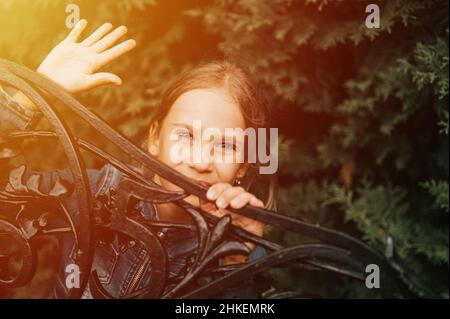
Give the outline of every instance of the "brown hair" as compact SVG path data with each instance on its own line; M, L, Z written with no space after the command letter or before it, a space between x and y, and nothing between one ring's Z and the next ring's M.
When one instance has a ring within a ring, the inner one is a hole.
M244 69L236 64L225 60L203 63L193 69L187 70L179 74L176 78L172 80L163 92L161 104L153 120L160 123L168 113L171 107L178 97L184 93L195 89L210 88L224 88L228 91L230 95L241 108L247 127L264 127L267 123L267 104L258 88L250 79Z
M217 88L224 88L240 107L247 127L258 128L267 126L268 122L268 112L267 103L262 93L256 84L252 80L244 68L236 64L226 60L215 61L203 63L192 69L186 70L182 72L169 83L162 95L161 105L156 112L151 123L156 123L161 124L176 100L183 94L194 89ZM264 183L260 183L269 176L262 176L255 171L255 167L248 169L249 172L243 180L242 186L261 198L265 198L266 206L271 209L275 209L276 183L273 175ZM268 186L266 190L256 189L252 190L252 186L264 184Z

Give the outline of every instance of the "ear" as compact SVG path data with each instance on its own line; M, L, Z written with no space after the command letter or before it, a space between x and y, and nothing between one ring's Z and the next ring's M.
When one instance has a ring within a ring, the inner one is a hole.
M156 121L150 125L149 130L148 136L147 149L150 154L156 157L159 153L159 125Z

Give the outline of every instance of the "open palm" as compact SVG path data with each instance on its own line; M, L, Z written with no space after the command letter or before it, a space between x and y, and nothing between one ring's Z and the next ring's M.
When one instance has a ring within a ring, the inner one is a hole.
M127 40L119 44L114 45L120 37L126 34L127 30L126 26L120 26L111 32L113 26L109 23L105 23L88 37L82 41L78 42L80 36L87 24L87 20L80 20L65 39L61 42L51 51L38 68L37 71L58 83L71 93L77 93L105 84L115 84L120 85L122 81L118 76L112 73L104 72L97 72L99 69L135 47L136 43L134 40Z

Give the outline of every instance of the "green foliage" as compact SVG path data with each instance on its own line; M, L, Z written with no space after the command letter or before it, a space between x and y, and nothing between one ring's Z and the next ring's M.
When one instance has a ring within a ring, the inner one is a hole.
M210 56L225 56L244 64L266 92L274 114L272 126L278 126L283 137L280 145L279 210L291 216L343 230L361 238L384 252L388 236L394 239L395 256L403 267L409 270L434 293L448 295L448 154L449 100L448 1L401 0L379 1L382 25L378 30L365 28L365 7L370 1L282 0L266 1L248 0L184 1L175 2L134 0L127 1L69 1L80 4L82 15L90 21L92 30L105 21L127 25L139 45L133 52L109 68L122 77L124 84L118 88L99 88L80 97L83 103L91 107L112 125L138 144L145 138L147 126L158 103L161 90L174 74ZM0 33L0 55L35 68L45 55L68 31L64 26L66 1L7 1L0 2L1 30L16 30ZM300 269L274 272L281 285L288 287L300 287L335 297L366 297L371 295L363 284L346 282ZM270 228L266 236L289 245L305 242L306 238ZM106 149L110 148L106 142L97 138L81 123L70 120L71 124L80 136L87 136ZM30 145L28 161L35 163L42 149L34 150ZM52 164L63 166L64 162L58 156ZM91 165L101 164L92 159Z
M448 181L438 181L433 180L421 183L421 186L426 189L433 198L434 208L445 210L448 214L449 210L449 188Z

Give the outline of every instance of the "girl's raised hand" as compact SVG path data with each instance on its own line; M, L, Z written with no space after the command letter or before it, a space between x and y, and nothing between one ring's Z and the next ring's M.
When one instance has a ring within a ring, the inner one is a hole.
M87 20L80 20L71 31L67 37L52 50L37 69L38 72L45 75L61 85L71 93L78 93L105 84L113 84L120 85L122 82L118 76L112 73L102 72L97 72L99 69L135 47L137 42L130 39L115 45L118 40L128 32L126 26L121 26L111 31L114 27L109 23L105 23L89 36L83 40L79 41L80 36L87 24Z

